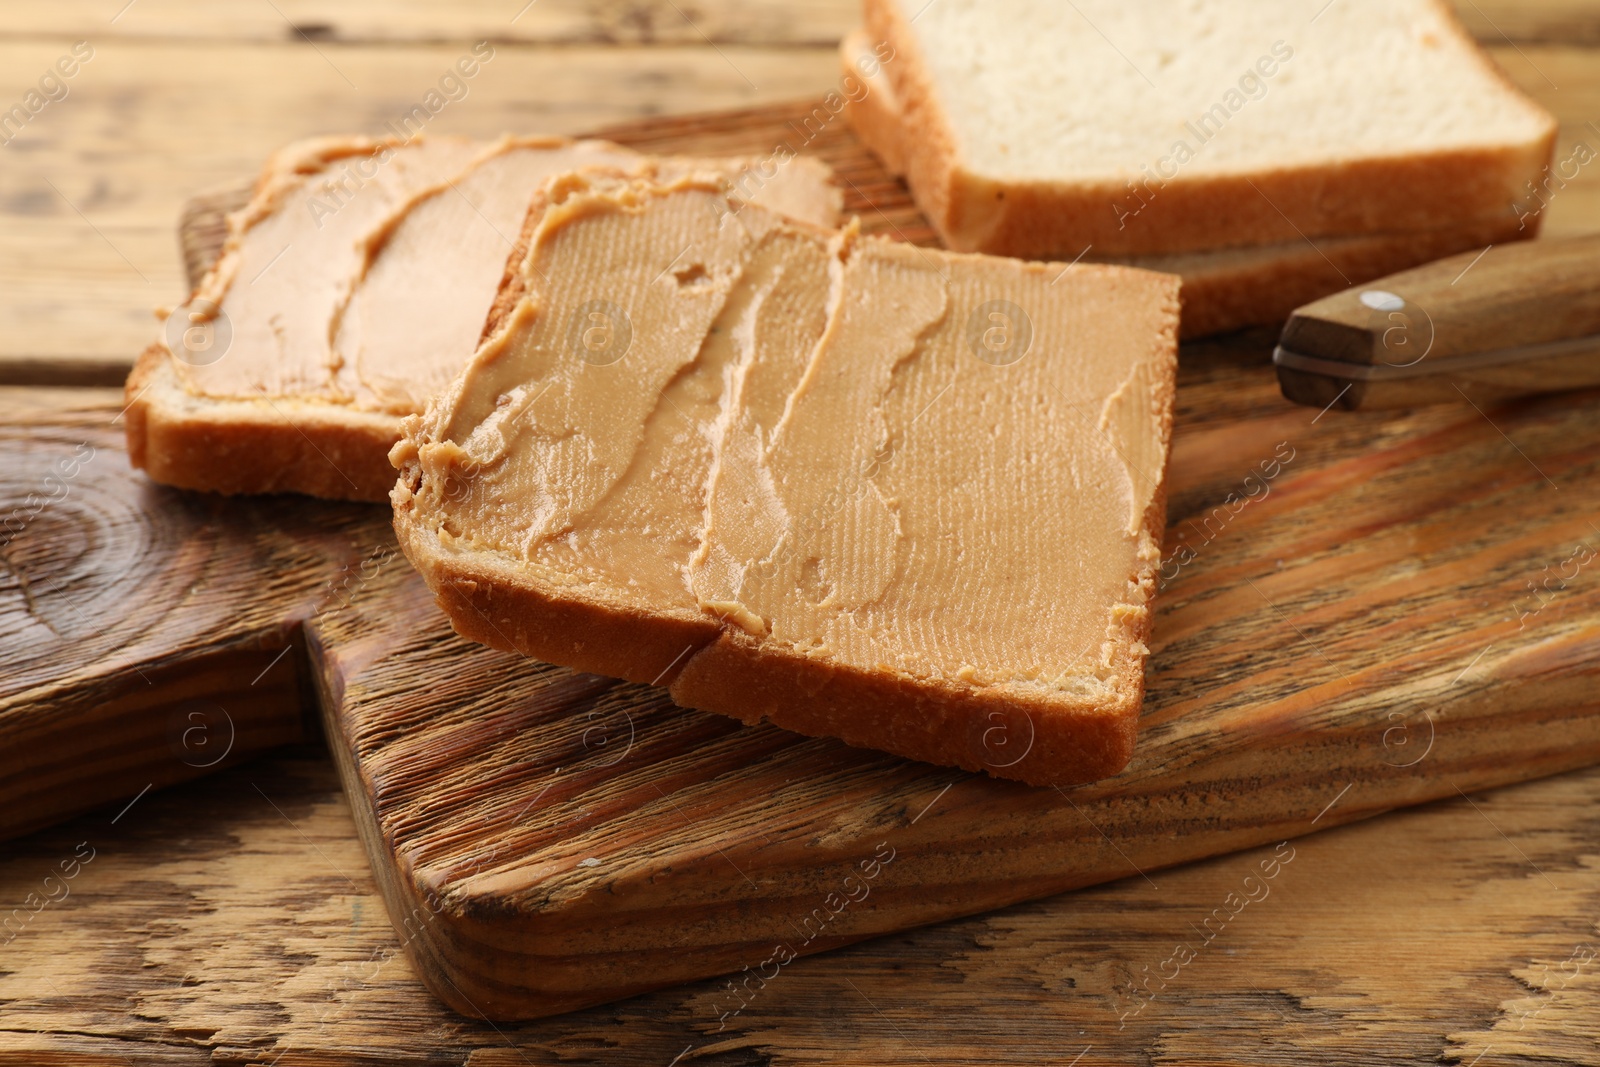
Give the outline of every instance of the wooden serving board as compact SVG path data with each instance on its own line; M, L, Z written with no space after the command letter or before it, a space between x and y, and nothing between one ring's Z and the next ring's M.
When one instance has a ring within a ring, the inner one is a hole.
M737 1013L794 957L868 937L1325 828L1392 808L1600 761L1600 425L1600 394L1564 395L1482 413L1466 405L1387 415L1324 414L1282 400L1268 358L1270 336L1185 350L1171 473L1171 530L1138 754L1124 775L1070 792L1030 788L674 708L658 691L559 669L454 639L417 577L402 565L383 572L348 611L310 635L328 734L392 916L424 980L457 1011L496 1019L547 1015L713 974L729 974L724 1009ZM779 109L635 125L600 134L654 151L767 154L781 144L815 151L836 167L865 228L920 241L930 236L899 184L888 179L838 120L804 146L803 111ZM1596 558L1534 599L1525 586L1563 569L1580 543Z
M0 642L5 666L0 675L0 839L96 806L200 775L315 732L301 637L302 623L333 606L372 536L385 536L373 510L306 500L244 499L233 501L156 486L128 469L118 404L90 391L0 389Z
M1171 524L1139 752L1124 775L1074 791L1036 790L673 708L655 691L543 665L456 639L387 534L384 509L175 497L230 517L229 571L256 577L234 595L235 610L310 655L304 664L396 929L426 982L458 1011L497 1018L540 1016L706 975L731 973L719 1010L737 1014L795 957L876 935L1325 828L1392 808L1600 762L1600 568L1573 550L1599 547L1600 394L1556 396L1481 412L1468 406L1386 414L1319 413L1281 400L1268 361L1270 336L1185 348L1171 471ZM832 161L867 229L929 240L908 201L836 119L804 145L803 109L775 109L631 126L604 135L659 151L767 153L783 141ZM117 662L162 663L177 672L210 654L209 629L190 643L121 638ZM186 245L201 263L217 235L214 200L188 219ZM78 476L109 479L146 491L120 458ZM264 558L255 546L282 536L312 551ZM286 685L274 709L279 722L298 722L297 690ZM52 766L71 766L80 736L55 739ZM124 746L121 758L140 767L158 757L151 743ZM181 582L149 592L152 605L187 587ZM20 696L0 716L11 722L29 706ZM302 520L325 540L293 534Z

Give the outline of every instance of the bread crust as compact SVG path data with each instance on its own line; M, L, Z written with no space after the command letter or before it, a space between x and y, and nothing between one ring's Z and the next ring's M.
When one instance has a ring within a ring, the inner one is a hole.
M511 314L527 294L527 286L523 276L523 266L527 258L537 224L548 204L548 194L542 186L531 195L529 210L525 215L522 226L507 258L502 277L479 338L480 346L503 329Z
M764 721L807 736L832 737L850 744L942 766L953 766L1037 785L1073 785L1109 777L1125 767L1133 753L1143 686L1115 703L1039 698L998 687L970 688L933 680L913 683L887 673L871 673L834 664L821 665L788 651L764 648L740 633L728 631L692 657L668 690L677 704L729 716L751 725ZM1015 748L1025 748L1017 763L1010 762Z
M533 573L485 552L465 555L445 547L436 530L417 520L413 506L421 471L408 464L391 490L395 529L402 551L420 572L457 633L481 644L582 670L642 683L666 684L692 653L717 637L717 622L709 617L646 613L604 600L603 591L582 584L560 587L538 580Z
M901 106L905 133L905 171L915 200L951 249L1031 258L1070 255L1089 246L1101 256L1169 253L1287 242L1295 239L1383 232L1435 231L1469 223L1493 223L1512 215L1508 206L1526 182L1537 178L1551 158L1557 133L1556 120L1525 97L1478 48L1443 0L1429 0L1461 47L1506 90L1542 114L1541 128L1524 144L1443 150L1386 158L1376 157L1316 165L1284 166L1247 176L1186 177L1161 187L1131 221L1119 217L1114 205L1129 195L1123 180L1057 182L999 181L985 176L961 152L924 57L897 0L863 0L869 33L895 47L896 59L885 67Z
M182 488L232 494L295 492L322 498L379 502L386 500L395 475L385 456L400 435L400 418L390 415L360 412L287 398L223 400L190 396L179 382L165 345L156 341L141 354L125 387L125 428L131 465L145 470L153 480Z
M1291 243L1278 255L1234 267L1222 265L1198 271L1184 270L1183 307L1180 337L1186 340L1253 326L1281 323L1297 308L1335 292L1458 253L1490 245L1531 238L1538 230L1537 224L1522 230L1514 217L1445 230L1403 234L1375 234L1368 237Z
M842 77L862 79L868 90L859 99L851 98L846 101L845 116L862 141L877 157L892 177L904 178L907 153L903 137L901 108L894 96L893 84L880 65L876 75L868 78L857 69L857 59L865 52L871 52L870 39L864 31L858 29L848 34L841 40L839 54Z

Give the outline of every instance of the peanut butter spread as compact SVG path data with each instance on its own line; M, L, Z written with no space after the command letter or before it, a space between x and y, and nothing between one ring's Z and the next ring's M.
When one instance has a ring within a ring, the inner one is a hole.
M527 295L424 417L412 420L390 458L408 471L413 520L433 528L445 552L494 554L543 587L633 613L703 619L785 653L908 678L1104 695L1113 681L1113 646L1146 604L1159 547L1150 530L1166 460L1177 315L1177 279L1124 268L1050 265L954 254L805 226L730 200L714 180L695 177L655 183L589 174L551 182L523 269Z
M361 271L364 238L418 193L460 173L482 147L465 140L440 138L401 146L386 142L354 141L282 161L244 212L230 220L230 232L217 266L205 277L196 295L225 322L232 339L220 359L207 363L173 361L186 388L195 395L229 397L258 395L315 397L329 401L346 400L335 389L336 363L328 327Z
M194 306L226 319L232 338L224 354L211 363L172 360L184 389L193 395L215 398L294 397L396 416L422 411L428 397L446 385L473 351L534 191L551 175L599 166L653 174L712 169L743 197L826 224L834 222L839 202L824 166L811 161L782 173L765 173L755 161L654 160L605 141L507 137L496 143L420 138L409 142L329 139L298 144L277 156L249 206L232 217L224 255L199 288Z

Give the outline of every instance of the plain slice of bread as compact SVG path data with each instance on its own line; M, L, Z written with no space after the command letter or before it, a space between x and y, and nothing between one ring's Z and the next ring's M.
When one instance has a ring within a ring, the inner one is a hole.
M1080 262L1118 264L1179 275L1183 280L1183 305L1179 337L1187 339L1253 326L1283 322L1294 309L1334 292L1459 252L1532 237L1538 228L1525 226L1514 214L1442 230L1294 240L1265 245L1163 255L1123 256L1082 255ZM859 135L892 174L903 176L908 155L903 120L893 84L883 68L884 45L874 44L864 31L856 30L841 42L840 58L844 77L856 79L862 90L850 97L846 113ZM1084 250L1057 249L1057 257L1072 259Z
M937 0L864 0L867 33L893 56L882 64L894 86L905 124L904 167L916 200L951 248L1040 258L1090 246L1097 255L1165 254L1335 236L1444 229L1511 218L1550 159L1557 127L1554 118L1514 87L1467 35L1444 0L1344 0L1331 4L1268 3L1263 0L1203 0L1177 5L1156 0Z
M836 224L841 198L824 163L805 157L778 169L754 159L702 160L646 157L605 141L508 137L492 143L443 138L410 141L326 138L293 144L271 158L248 206L230 216L224 250L191 299L139 359L127 385L127 433L131 461L159 482L227 493L297 492L322 497L383 501L395 478L386 458L405 415L419 412L474 351L533 192L552 174L595 166L660 175L714 171L742 198L823 225Z
M392 457L402 476L392 495L398 539L464 636L563 665L666 686L677 703L915 758L1042 784L1084 782L1117 772L1130 758L1141 700L1154 573L1159 559L1175 365L1178 279L1130 268L1033 263L943 252L806 225L730 201L713 180L653 182L594 173L553 179L528 215L523 258L509 274L479 352L424 416L410 419Z

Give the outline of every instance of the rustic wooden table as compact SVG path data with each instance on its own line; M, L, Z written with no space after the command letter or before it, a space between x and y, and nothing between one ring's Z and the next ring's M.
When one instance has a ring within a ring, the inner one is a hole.
M412 975L380 900L327 754L317 747L293 751L0 844L0 915L23 914L0 932L0 1063L136 1064L976 1062L1125 1063L1600 1063L1600 769L1454 800L1367 823L796 961L735 1015L724 982L710 981L542 1022L499 1026L462 1019L434 1002ZM857 19L854 0L477 0L440 5L349 0L333 9L293 0L204 5L173 0L6 0L0 20L0 111L22 100L65 55L73 72L21 128L0 128L0 384L115 385L152 331L151 308L183 297L173 228L180 202L196 191L253 172L273 145L315 132L379 131L434 89L445 69L481 38L493 42L493 58L431 121L433 130L491 137L503 130L573 132L629 118L819 96L835 81L834 43ZM1562 118L1557 160L1600 149L1600 1L1460 0L1464 18L1516 80ZM1600 168L1585 164L1547 199L1547 234L1600 230Z

